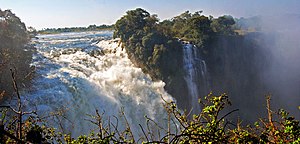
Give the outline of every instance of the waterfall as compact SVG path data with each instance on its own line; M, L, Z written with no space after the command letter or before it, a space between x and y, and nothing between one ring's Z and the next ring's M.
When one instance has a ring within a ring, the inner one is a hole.
M165 118L167 114L163 106L164 100L169 101L173 100L171 96L165 92L164 87L165 84L161 81L155 82L151 80L150 76L144 74L140 68L135 67L128 58L127 53L119 46L115 40L111 40L112 32L84 32L80 33L67 33L51 35L40 35L38 39L33 41L37 49L37 54L34 55L32 65L36 66L36 76L33 81L33 85L28 91L23 93L24 103L29 111L37 109L40 117L49 117L48 124L57 127L60 125L62 130L66 133L70 133L74 136L86 134L97 127L85 119L89 119L88 114L95 115L95 109L104 114L103 119L107 121L110 117L111 121L115 120L114 116L118 117L120 129L124 128L125 123L121 123L120 110L124 108L124 113L135 136L139 137L141 133L141 129L137 126L140 124L145 127L146 123L145 115L154 120L159 122L162 127L167 126L167 121ZM49 116L54 113L58 113L63 116L50 118Z
M203 60L202 59L197 51L197 47L189 43L187 43L183 42L183 59L184 69L186 73L185 74L184 78L187 85L188 91L188 98L190 102L190 106L192 109L192 113L196 114L200 112L200 106L198 102L198 99L202 97L209 92L209 77L205 61Z

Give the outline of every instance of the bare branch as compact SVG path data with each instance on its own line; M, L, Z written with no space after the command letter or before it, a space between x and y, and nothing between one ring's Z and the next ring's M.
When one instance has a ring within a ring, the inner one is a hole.
M149 140L142 126L141 125L140 123L139 125L144 135L147 140L148 143L149 141Z

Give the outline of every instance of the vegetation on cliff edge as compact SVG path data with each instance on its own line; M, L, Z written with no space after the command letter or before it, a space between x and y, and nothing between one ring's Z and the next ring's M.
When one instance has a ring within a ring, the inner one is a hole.
M208 17L201 15L202 11L195 12L193 14L187 11L178 16L174 17L173 19L160 22L156 15L151 15L146 10L139 8L135 10L127 11L126 15L125 15L116 22L115 26L114 37L117 37L121 39L122 45L126 50L129 55L129 57L137 66L142 68L145 72L150 74L155 79L160 79L166 82L170 81L175 75L182 74L180 71L182 68L182 46L180 40L191 42L199 48L204 48L207 43L209 42L210 38L216 35L235 35L233 27L235 23L234 19L230 16L222 16L218 18Z
M0 8L0 96L1 95L0 102L3 96L10 96L13 94L13 90L11 78L11 69L17 71L16 79L24 85L28 84L28 79L30 79L30 75L27 75L33 70L29 67L32 59L32 54L34 50L32 46L28 44L30 40L31 33L27 31L25 24L13 13L9 10L4 10L3 12Z

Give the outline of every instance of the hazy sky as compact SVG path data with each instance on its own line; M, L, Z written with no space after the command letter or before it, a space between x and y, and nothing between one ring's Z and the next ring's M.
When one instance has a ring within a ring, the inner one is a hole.
M293 13L300 14L300 0L0 0L0 8L3 10L10 9L28 26L32 26L38 29L50 27L60 27L83 26L87 26L91 24L101 25L102 24L112 24L123 15L124 15L127 10L133 9L140 7L145 9L152 14L158 14L159 18L162 19L171 18L187 10L192 12L196 11L203 10L205 15L212 15L215 17L226 14L232 15L235 17L247 17L261 14L268 15L276 15L282 13Z

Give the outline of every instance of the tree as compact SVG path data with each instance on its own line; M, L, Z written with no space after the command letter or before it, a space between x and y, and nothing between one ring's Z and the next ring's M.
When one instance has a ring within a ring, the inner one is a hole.
M87 29L91 30L95 30L97 27L95 24L93 25L89 25Z
M12 95L13 91L13 87L9 86L10 80L10 69L16 69L18 72L16 79L24 84L29 82L23 80L31 70L30 65L32 58L33 48L28 45L26 45L30 39L29 33L26 28L25 24L13 13L9 10L4 11L0 10L0 69L0 93L5 90L5 96Z
M235 22L232 16L225 15L223 16L222 16L216 19L213 19L211 26L214 32L224 35L233 35L234 33L233 28L232 30L232 26L236 23Z
M186 36L189 36L187 40L192 42L198 46L196 47L203 47L205 42L209 39L209 35L210 36L212 31L210 26L211 22L208 18L209 17L204 16L194 15L195 16L188 20L188 26L190 31L188 35Z
M117 21L115 25L114 37L120 37L123 42L129 39L133 34L137 34L139 35L143 33L144 29L148 31L152 29L153 25L159 20L154 16L150 16L150 14L146 11L140 8L138 8L135 10L127 11L127 14Z

